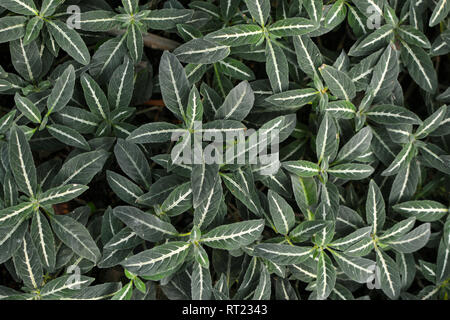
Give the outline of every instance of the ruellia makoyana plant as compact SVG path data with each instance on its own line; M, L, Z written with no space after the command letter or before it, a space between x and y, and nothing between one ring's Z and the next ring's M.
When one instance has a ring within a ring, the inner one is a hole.
M450 106L450 32L450 0L210 0L204 1L160 0L0 0L0 47L2 58L0 72L0 299L178 299L255 300L448 299L450 288Z

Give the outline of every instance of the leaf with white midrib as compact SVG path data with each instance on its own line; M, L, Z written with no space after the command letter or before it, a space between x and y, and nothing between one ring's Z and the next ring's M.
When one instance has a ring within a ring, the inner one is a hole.
M89 188L83 185L74 184L70 184L60 187L53 188L40 195L38 200L40 205L45 206L47 205L60 203L69 201L81 194Z
M177 234L176 229L170 224L161 220L155 216L149 213L146 213L136 208L129 206L121 206L114 208L113 213L117 217L140 236L142 238L148 241L156 242L168 236L173 236Z
M366 206L366 218L368 224L372 224L373 228L372 233L376 234L377 232L382 230L386 217L385 208L385 203L381 192L378 186L373 179L369 184L369 190L367 195Z
M366 283L371 275L373 275L374 269L370 268L376 264L372 261L364 258L357 257L347 256L343 253L340 253L333 251L333 255L338 264L342 269L345 274L351 279L359 283Z
M56 263L56 252L53 232L52 232L49 224L47 220L43 214L38 211L33 216L30 232L32 238L37 248L38 253L41 259L42 264L46 269L52 271Z
M254 250L254 254L269 260L279 265L289 265L298 264L306 260L309 256L312 251L312 247L303 247L287 245L284 244L270 243L256 245Z
M11 131L9 143L9 155L10 165L16 182L19 188L30 196L34 196L37 188L36 169L34 163L33 158L29 144L24 133L21 129L14 126Z
M324 300L328 297L335 285L336 277L336 270L327 254L322 251L321 250L317 264L317 272L316 289L317 295L320 300Z
M26 287L36 289L40 287L42 282L43 274L42 266L38 256L37 251L34 244L31 239L30 235L26 233L22 240L21 246L14 255L13 258L14 266L18 276L22 279Z
M101 258L101 254L96 244L89 233L89 231L81 224L68 216L53 216L51 219L51 224L55 233L61 241L79 255L95 263Z
M230 250L239 248L239 247L248 245L258 238L262 232L264 227L264 220L250 220L248 221L234 223L217 227L202 236L203 237L199 240L206 245L215 248L226 249Z
M149 276L161 273L162 271L172 270L184 261L191 245L190 243L182 242L168 242L168 243L160 245L148 250L143 251L124 260L125 261L121 264L130 271L136 274Z
M392 299L397 299L400 292L401 284L400 275L398 270L398 266L396 265L395 261L386 254L376 247L375 246L376 251L377 261L377 266L380 267L381 277L380 281L382 290Z
M54 20L48 20L47 24L51 33L54 37L59 46L63 49L76 60L82 64L85 65L89 64L90 60L90 57L88 49L79 34L75 31L69 28L67 25L60 21Z
M430 223L424 223L412 231L407 234L395 239L391 240L387 242L391 247L400 252L405 253L411 253L417 251L426 245L430 237Z

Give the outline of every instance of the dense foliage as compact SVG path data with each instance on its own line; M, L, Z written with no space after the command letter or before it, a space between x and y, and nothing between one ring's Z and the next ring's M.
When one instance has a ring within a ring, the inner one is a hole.
M450 288L450 109L444 104L450 102L450 0L210 0L206 1L70 0L0 0L0 8L0 260L0 299L448 299ZM268 148L269 161L247 154ZM224 152L235 152L226 162L218 156Z

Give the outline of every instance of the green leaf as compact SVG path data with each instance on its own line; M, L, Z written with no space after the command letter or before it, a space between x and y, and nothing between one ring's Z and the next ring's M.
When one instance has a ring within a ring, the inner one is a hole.
M60 203L64 203L69 201L75 198L85 192L89 187L81 185L74 184L70 184L64 186L53 188L41 194L38 199L40 206L46 206Z
M282 49L272 41L268 40L266 43L266 48L265 50L267 59L266 62L266 72L269 78L274 93L279 93L283 91L287 90L289 83L289 72L287 60L285 55Z
M218 108L215 114L215 119L221 119L225 120L229 119L241 121L246 117L252 108L255 100L254 93L251 87L247 81L242 81L228 93L223 104Z
M29 20L27 24L23 41L24 45L26 45L30 43L36 39L39 35L40 31L41 31L44 24L44 22L41 17L37 16Z
M95 263L99 261L101 257L101 253L89 232L84 226L69 216L63 215L53 215L50 220L52 228L57 237L67 246L80 256L89 260Z
M56 80L56 82L47 100L48 116L53 112L57 112L62 111L72 97L74 89L75 83L75 71L74 67L71 63L60 76Z
M169 30L175 28L179 24L185 23L191 20L194 13L193 10L184 9L166 8L162 8L164 9L153 10L145 17L140 20L147 23L150 29L159 30Z
M317 186L314 178L308 177L310 178L304 178L297 176L291 175L291 179L293 188L294 196L298 206L304 214L307 214L310 206L317 204Z
M289 233L289 237L294 240L292 241L299 242L303 242L310 239L313 235L320 231L327 226L328 222L326 221L320 220L316 220L318 221L304 221L301 223L296 227Z
M434 9L429 22L429 26L432 27L436 25L442 21L447 16L450 11L450 4L448 0L440 0Z
M406 166L399 171L394 180L389 197L389 203L393 204L410 199L415 192L418 184L419 176L419 169L418 165L416 161L411 161L410 163L406 164Z
M290 18L279 20L269 26L268 29L269 33L273 35L278 37L295 36L300 36L308 33L317 29L317 25L311 21L304 18L296 17L294 18Z
M356 108L353 103L350 102L345 100L343 100L339 101L329 102L325 107L324 111L325 111L333 117L337 119L350 119L355 117L356 113Z
M103 81L107 82L111 79L112 75L116 69L123 61L124 57L127 52L127 49L125 45L126 36L124 35L120 37L116 37L112 39L108 40L100 46L94 54L92 58L92 63L93 65L90 69L91 76L98 77Z
M101 150L83 153L78 155L65 162L60 170L53 180L53 186L62 186L70 183L77 184L87 185L99 171L100 172L109 156L109 153Z
M107 99L105 94L99 85L92 77L86 73L81 76L81 82L83 89L85 99L91 112L102 117L104 119L108 119L110 110L108 99Z
M419 221L430 222L438 220L448 214L449 210L446 206L438 202L429 200L415 200L413 201L409 201L397 204L393 206L394 210L403 214L417 218Z
M328 26L334 26L339 24L346 18L347 10L346 4L343 0L339 0L335 2L331 8L327 13L325 19L325 25Z
M33 1L34 0L3 0L1 6L9 10L18 14L27 15L38 15L38 11Z
M382 172L382 176L387 176L395 174L404 166L408 163L409 163L413 155L414 149L414 145L411 143L406 143L408 144L404 145L402 149L391 163L387 169Z
M449 252L450 254L450 232L444 232L444 235L441 240L439 245L437 257L436 279L436 283L440 283L446 279L450 273ZM447 222L443 228L448 230L449 222Z
M34 123L40 123L42 118L39 110L33 102L28 99L29 98L21 97L17 92L14 97L15 102L17 107L22 114L27 118Z
M13 205L10 207L0 210L0 223L4 226L12 226L16 224L20 221L28 216L33 210L34 204L30 202L25 202L17 205Z
M139 1L137 0L121 0L123 8L124 8L126 13L131 14L133 14L137 12L139 4Z
M374 180L371 180L369 186L366 203L366 217L367 223L373 226L372 232L375 234L382 230L384 223L386 219L385 206L384 200L381 192Z
M330 90L332 94L339 98L344 99L348 101L352 100L356 95L356 90L354 85L352 81L349 76L345 73L334 68L334 67L323 64L319 69L320 72Z
M142 243L142 239L130 228L126 227L116 234L104 245L103 249L109 251L124 250L134 248L138 245Z
M200 95L196 87L192 85L191 93L190 91L186 113L186 118L185 123L188 129L192 129L196 126L195 122L201 122L203 118L203 104L201 100Z
M238 25L221 29L222 30L215 31L206 35L205 38L220 44L234 47L237 46L250 45L259 43L263 38L264 34L262 28L256 25L248 24L250 25Z
M369 119L377 123L382 124L392 125L401 124L421 124L421 121L417 115L411 111L403 107L396 106L392 105L377 105L370 108L365 114Z
M294 46L298 64L301 70L313 79L316 74L318 68L323 64L322 60L322 56L316 44L312 41L310 37L304 35L302 36L294 36Z
M401 281L399 272L398 267L394 260L390 257L384 252L376 248L377 265L380 269L380 279L381 288L386 295L392 299L397 299L400 293L401 285Z
M132 205L134 205L139 197L143 195L144 192L135 184L125 177L121 175L114 172L108 170L106 173L107 177L108 184L117 196L122 200Z
M52 125L47 125L46 127L51 135L57 139L65 144L88 151L92 150L85 138L75 130L63 125L54 124Z
M198 263L194 263L191 278L191 292L192 300L210 300L212 296L212 282L210 273L209 268L204 267Z
M47 20L46 24L51 34L59 46L78 62L84 65L88 65L90 61L90 56L89 51L84 42L78 33L72 29L71 29L64 23L60 21L54 20Z
M447 107L448 106L444 105L436 111L430 116L426 119L423 122L417 129L415 135L416 139L423 139L435 130L441 125L441 123L445 117L447 111Z
M264 26L270 14L271 5L269 0L245 0L245 3L252 17L259 25Z
M417 84L424 90L431 93L435 92L437 88L437 75L432 62L430 58L426 52L422 48L402 42L402 48L401 52L402 58L408 70L410 75Z
M18 187L21 191L32 197L36 194L37 187L36 168L34 164L33 158L29 144L24 133L21 129L14 126L11 130L9 145L9 160L12 172Z
M17 112L17 110L13 110L9 112L1 118L0 119L0 133L2 134L6 132L12 124L15 117L15 115Z
M137 25L133 23L128 26L127 33L127 47L129 51L131 57L134 63L138 63L141 61L143 53L143 48L144 46L142 33L139 27L135 26Z
M319 128L316 139L316 152L319 163L336 152L338 147L337 138L337 129L334 120L327 114L325 114Z
M180 214L186 211L192 207L192 188L190 182L188 182L181 185L174 189L164 201L161 206L161 211L170 216L175 216Z
M295 216L291 206L287 202L287 201L275 192L269 189L268 194L269 209L272 218L274 222L275 227L278 233L285 235L287 235L290 229L292 229L295 224Z
M118 22L115 17L115 13L110 11L100 10L92 10L94 11L84 12L80 13L79 19L79 23L82 30L94 32L108 31L113 29L117 26Z
M111 299L112 300L130 300L132 296L133 292L133 282L131 281L127 284L114 295Z
M307 12L310 18L314 21L318 23L322 20L323 2L319 0L303 0L303 5Z
M252 243L261 235L264 227L264 220L247 220L249 221L238 222L217 227L203 235L200 241L206 245L213 248L229 250L234 250Z
M370 147L371 142L372 138L372 131L370 127L365 127L357 133L341 148L335 160L340 162L347 161L352 161L365 153Z
M14 66L14 67L22 77L23 77L28 81L33 82L37 80L42 70L42 62L38 46L36 40L26 45L24 44L23 39L18 39L10 43L10 55L15 58L11 60Z
M255 246L254 251L255 255L269 260L279 265L287 265L298 264L306 260L312 252L312 248L308 247L304 247L294 246L282 244L268 243L260 244Z
M193 205L194 209L198 207L208 196L214 187L219 176L219 164L209 164L205 163L205 159L203 157L200 164L194 164L192 167L191 178L191 182L193 198Z
M67 296L72 294L80 289L88 287L95 279L82 275L80 275L78 279L74 279L73 275L63 275L52 280L48 282L44 285L40 291L40 296L46 300L66 298Z
M177 134L177 135L186 133L187 130L170 123L160 122L153 122L141 126L135 130L127 137L127 141L135 143L156 143L170 141L173 134Z
M308 104L314 101L318 95L318 91L314 89L309 88L305 89L298 89L285 91L280 93L269 96L266 100L267 101L277 106L295 106L300 107L304 105Z
M432 47L429 41L425 35L420 31L412 26L404 25L405 26L400 26L397 30L397 31L403 40L412 45L428 49Z
M214 219L218 213L221 203L222 195L223 197L222 183L220 178L217 178L213 187L208 190L206 195L203 198L199 205L195 207L194 214L194 225L201 229L206 229L208 226Z
M261 215L260 210L260 203L258 195L255 186L252 172L249 170L244 168L244 169L239 168L232 176L227 174L221 174L223 181L230 192L248 208L252 212L259 217Z
M166 106L178 119L184 119L185 115L184 107L187 106L190 88L189 82L188 82L185 71L175 55L166 51L162 54L159 70L159 78L162 96Z
M174 50L174 53L178 59L182 62L189 63L196 63L209 64L217 62L224 59L230 54L230 50L229 46L225 45L219 45L211 41L203 39L193 39L188 42L180 46Z
M366 178L370 176L374 172L374 168L368 165L348 163L349 164L342 164L334 166L326 171L336 177L341 179L354 180L361 180Z
M147 189L150 187L151 181L151 173L149 165L145 156L141 149L135 144L131 142L122 139L118 139L115 147L114 148L114 153L116 157L118 163L123 172L125 173L137 183L143 186Z
M395 250L402 253L411 253L417 251L426 245L430 237L430 223L424 223L407 234L387 242L386 243Z
M148 241L156 242L160 241L166 237L170 237L176 235L177 233L176 229L169 223L161 220L159 218L152 214L144 212L134 207L128 206L120 206L113 209L113 214L135 232L139 237Z
M137 254L127 258L122 262L122 266L137 275L142 276L152 276L160 274L163 272L172 271L182 264L186 258L191 244L190 243L180 242L169 242L141 252Z
M259 275L259 278L258 283L254 292L252 299L255 300L269 300L271 295L271 281L269 272L267 267L263 264L261 264L260 267L261 271Z
M29 288L36 289L40 287L42 283L43 273L42 266L35 246L29 234L25 233L20 247L14 255L13 258L14 266L18 276L23 280L25 286Z
M31 238L36 247L42 266L49 271L53 271L55 267L56 263L56 252L54 236L49 223L43 214L38 211L33 215L30 231Z
M382 233L382 235L377 237L379 240L383 240L384 241L399 237L405 234L413 228L416 221L416 218L412 217L407 219L406 219L394 224L394 225Z
M133 95L134 83L134 67L130 60L126 57L123 64L118 67L114 72L109 82L108 89L108 100L110 105L113 110L115 109L124 108L128 107L131 101Z
M318 299L325 300L330 294L335 285L336 279L336 271L333 265L331 259L322 250L319 255L317 266L317 271L316 290Z
M255 76L252 70L240 61L229 57L228 57L218 62L221 72L235 79L242 80L246 80L250 81L255 79Z
M303 177L312 177L318 175L320 172L320 167L316 164L315 163L303 160L298 160L296 161L292 161L284 162L282 163L282 167L288 171L298 176Z
M364 56L386 46L394 35L394 28L388 24L383 26L366 36L362 41L358 42L350 49L349 54L351 56Z
M368 227L360 228L346 236L337 240L336 240L328 245L339 250L344 251L356 243L362 240L363 239L370 238L371 233L372 229L372 226Z
M25 33L26 21L27 21L26 17L22 16L8 16L0 18L0 43L9 42L21 38Z
M369 260L364 258L348 256L343 253L339 253L335 251L331 251L337 263L344 273L352 280L359 283L366 283L369 279L374 273L375 269L373 268L375 265L374 261Z
M22 219L17 222L16 224L12 225L0 225L0 262L3 263L10 259L12 255L16 252L21 245L23 238L28 227L28 223L27 223Z

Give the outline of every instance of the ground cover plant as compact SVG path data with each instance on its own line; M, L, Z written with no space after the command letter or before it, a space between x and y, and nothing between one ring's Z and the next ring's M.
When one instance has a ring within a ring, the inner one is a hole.
M160 299L341 300L364 299L447 300L450 289L450 108L445 104L450 102L450 0L210 0L206 1L70 0L0 0L0 299Z

